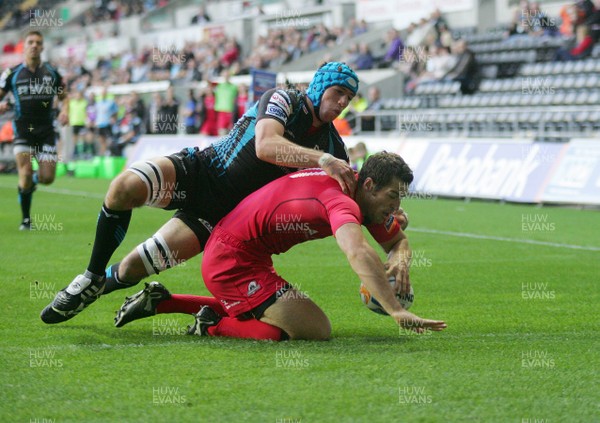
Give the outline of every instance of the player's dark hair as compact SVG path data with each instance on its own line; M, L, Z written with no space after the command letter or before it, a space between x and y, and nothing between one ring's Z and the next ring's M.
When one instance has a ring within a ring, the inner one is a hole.
M36 30L29 30L25 35L23 39L25 40L28 37L32 35L36 35L42 38L43 40L43 36L41 32Z
M366 179L370 177L374 181L376 190L377 190L389 184L395 178L409 185L413 180L413 172L403 159L397 154L384 151L369 156L363 165L359 173L358 184L362 185Z

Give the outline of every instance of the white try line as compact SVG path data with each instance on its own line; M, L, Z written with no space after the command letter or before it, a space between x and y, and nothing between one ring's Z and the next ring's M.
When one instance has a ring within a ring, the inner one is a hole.
M590 246L584 246L569 244L557 243L533 240L484 235L469 233L435 230L436 229L418 228L411 228L409 225L408 231L436 234L458 237L499 241L527 244L547 246L551 247L572 249L590 251L600 251L600 247Z

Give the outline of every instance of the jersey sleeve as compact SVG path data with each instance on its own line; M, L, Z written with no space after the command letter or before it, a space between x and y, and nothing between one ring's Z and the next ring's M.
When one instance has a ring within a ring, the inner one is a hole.
M0 89L7 93L11 90L11 83L10 78L12 74L12 68L8 68L4 70L0 76Z
M352 199L346 195L341 193L341 189L337 186L334 188L328 189L324 191L321 200L324 204L327 211L331 228L334 235L339 228L345 224L350 223L355 223L360 225L363 219L358 204Z
M379 224L371 224L366 226L368 230L376 241L380 244L387 242L391 240L400 232L401 226L394 215L390 215L386 222Z
M290 118L294 110L294 99L291 98L290 93L280 89L272 89L264 93L259 102L258 106L257 121L266 118L275 119L285 126Z

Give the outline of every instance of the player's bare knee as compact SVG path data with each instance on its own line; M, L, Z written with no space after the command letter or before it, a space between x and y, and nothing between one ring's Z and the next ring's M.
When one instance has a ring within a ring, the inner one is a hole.
M55 176L53 175L39 175L38 180L39 183L45 185L49 185L53 183L55 179Z
M110 209L119 210L126 210L142 206L148 197L148 193L146 187L138 177L128 172L123 172L111 182L105 201L106 206Z
M121 261L118 269L119 279L124 282L130 284L136 284L144 278L148 276L148 274L140 257L137 250L133 250Z

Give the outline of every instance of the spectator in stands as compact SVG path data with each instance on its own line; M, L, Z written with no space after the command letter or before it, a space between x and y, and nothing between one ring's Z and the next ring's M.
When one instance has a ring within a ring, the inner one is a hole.
M75 91L71 96L69 103L69 126L71 127L73 135L73 142L75 146L75 153L77 157L83 157L85 150L85 145L84 141L87 116L86 110L89 102L84 97L82 91Z
M6 54L10 54L15 52L15 46L14 42L10 41L4 45L3 48L2 52Z
M360 90L350 102L348 106L342 112L339 117L347 121L351 129L354 129L356 125L356 115L361 113L368 108L368 100L363 96Z
M236 41L232 38L225 43L224 50L225 50L223 54L220 58L221 65L225 68L230 68L234 63L238 61L240 53L240 49Z
M404 50L403 59L399 64L398 69L405 77L406 82L405 87L405 93L411 93L419 82L419 77L425 72L426 62L427 62L425 54L418 54L425 51L420 49L420 47L415 48L413 47L406 47Z
M145 129L147 121L147 117L146 108L145 104L143 100L136 91L133 91L130 96L129 103L129 107L132 112L134 116L139 117L142 123L141 132L145 134Z
M236 100L236 106L234 116L234 122L238 120L247 110L249 98L248 93L248 87L244 84L240 84L238 87L238 92Z
M447 73L443 78L447 80L457 81L461 83L461 92L464 94L471 94L476 91L478 83L478 66L476 60L475 55L468 47L466 40L460 39L453 44L452 51L455 58L455 64Z
M367 43L364 42L359 44L358 50L358 54L354 63L350 63L350 66L357 70L365 70L372 69L374 64L374 59L370 49Z
M371 86L368 91L368 105L363 114L361 118L361 131L375 131L375 121L376 117L373 115L368 115L368 111L379 111L382 107L382 103L379 88L375 86Z
M440 24L439 29L439 43L442 47L451 48L454 41L453 35L452 34L449 28L444 24Z
M161 106L159 113L159 123L166 123L162 127L162 131L159 133L174 135L178 133L179 111L179 102L174 94L174 89L171 85L166 92L165 100Z
M574 4L569 4L561 7L559 14L561 21L560 29L559 31L561 35L568 38L574 35L574 24L576 13L576 9Z
M198 105L198 101L195 97L194 90L190 89L188 93L188 99L184 107L183 113L185 126L186 134L197 134L199 131L198 121L199 121Z
M386 32L385 40L387 44L386 54L384 56L379 66L380 67L389 67L396 63L400 61L403 55L404 45L399 33L400 32L393 28Z
M92 94L88 96L88 103L86 109L86 133L84 139L85 142L83 154L85 158L90 158L96 155L97 150L95 146L97 136L98 132L96 125L97 110L96 105L95 96Z
M101 95L96 102L96 125L98 132L99 147L98 152L99 156L104 156L106 154L108 143L112 136L112 126L114 123L118 110L116 102L114 100L114 96L109 96L106 87L103 87Z
M115 127L113 131L113 141L110 147L111 155L116 156L122 156L126 146L133 144L138 140L141 134L142 120L131 110L127 110L124 116Z
M141 59L136 59L131 66L129 73L131 75L130 80L132 84L136 84L140 82L144 82L148 81L148 77L150 69L147 63L143 63Z
M149 107L149 118L148 122L149 124L148 133L159 134L159 124L158 126L163 100L161 93L154 93L152 96L152 100Z
M215 99L214 109L217 114L217 131L219 136L222 136L228 133L231 129L233 125L233 114L236 103L236 98L238 93L237 86L232 83L231 84L229 71L225 70L223 74L224 81L217 85L214 93Z
M539 2L533 2L530 6L528 19L529 23L530 30L530 34L536 36L554 36L558 34L558 29L555 23L554 19L549 18L547 14L541 10Z
M592 37L588 25L579 25L576 30L576 46L570 49L566 48L561 48L557 50L555 55L554 60L559 61L569 61L582 59L587 57L591 54L594 45L594 41Z
M365 143L361 141L361 142L357 143L354 147L350 149L350 160L352 168L357 171L361 170L362 166L366 160L370 155L366 147Z
M199 10L198 14L194 16L191 20L191 24L194 25L204 25L212 21L206 10L204 6L201 6Z
M209 82L203 93L204 116L204 120L201 127L200 132L202 135L217 136L218 134L217 117L217 113L215 110L215 104L214 85Z
M457 58L451 55L447 48L435 45L429 46L429 52L430 56L427 61L425 72L419 76L419 80L418 83L434 82L443 79L454 66L456 62Z

